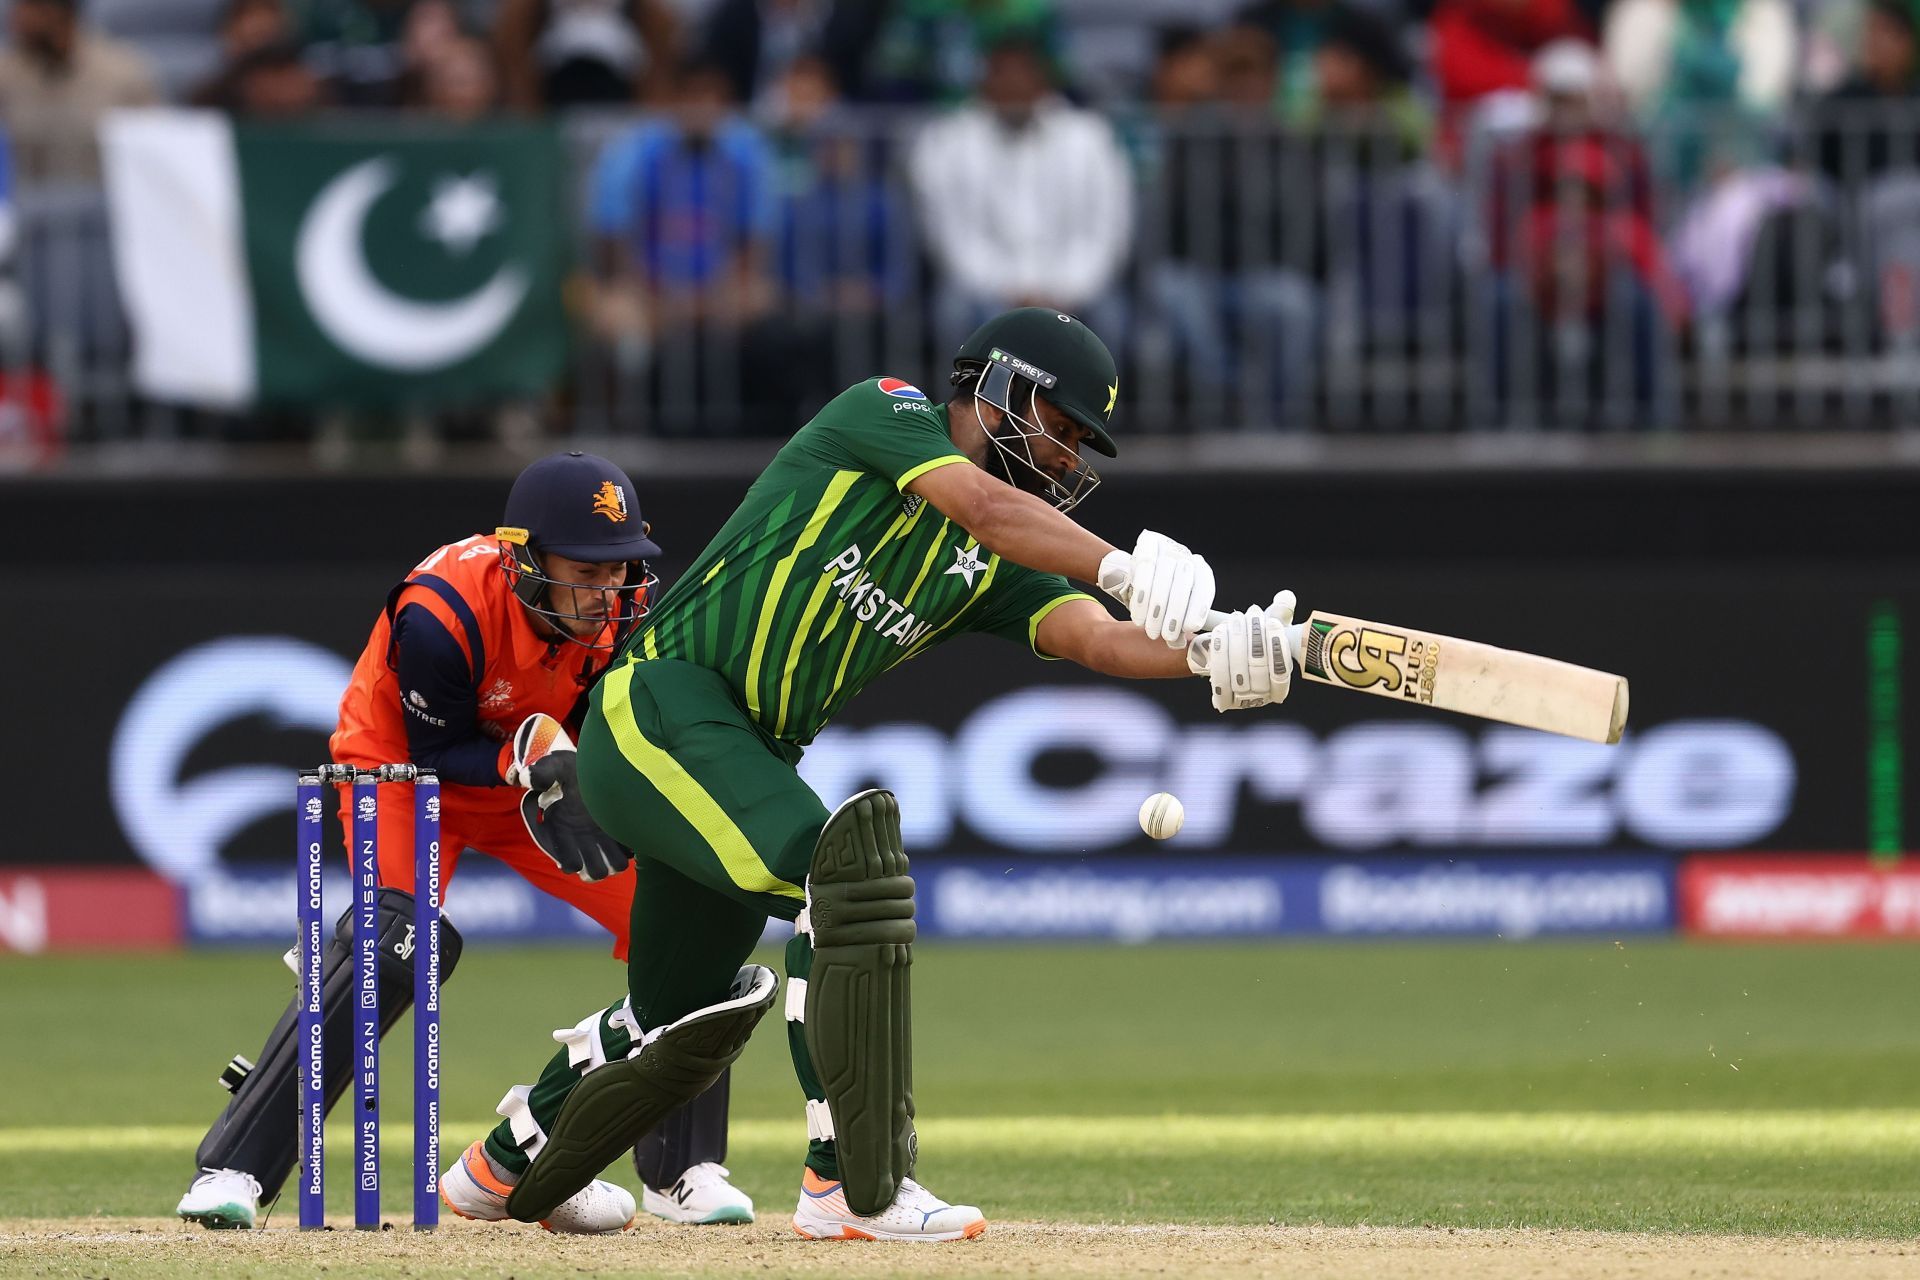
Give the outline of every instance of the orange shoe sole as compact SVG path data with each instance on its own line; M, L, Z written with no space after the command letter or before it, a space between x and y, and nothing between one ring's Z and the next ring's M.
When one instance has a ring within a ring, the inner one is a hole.
M808 1234L796 1225L793 1229L796 1235L803 1239L812 1240L856 1240L879 1241L877 1236L848 1225L842 1225L839 1236L817 1236ZM986 1233L988 1225L987 1221L983 1219L964 1228L960 1236L951 1241L934 1241L930 1243L956 1243L961 1240L978 1238Z

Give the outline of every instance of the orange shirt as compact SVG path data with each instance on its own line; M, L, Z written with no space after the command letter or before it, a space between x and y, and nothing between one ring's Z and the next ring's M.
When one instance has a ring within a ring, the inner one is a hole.
M548 637L514 593L501 560L502 546L493 534L478 534L440 548L424 559L392 593L367 642L340 705L338 727L330 742L333 760L360 765L407 762L438 768L444 783L472 788L501 786L514 732L525 717L542 711L575 729L581 699L612 657L613 624L593 639L600 649ZM500 792L500 804L518 804L517 788Z

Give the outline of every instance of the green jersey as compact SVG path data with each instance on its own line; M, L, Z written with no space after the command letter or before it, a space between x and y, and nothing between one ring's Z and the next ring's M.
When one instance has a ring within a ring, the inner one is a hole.
M1041 619L1068 599L1086 598L1063 578L1004 562L905 487L940 465L969 464L948 436L948 412L897 378L864 380L836 397L780 450L720 532L625 644L628 655L686 660L724 675L753 720L776 738L804 746L864 686L892 666L960 633L987 632L1032 644Z

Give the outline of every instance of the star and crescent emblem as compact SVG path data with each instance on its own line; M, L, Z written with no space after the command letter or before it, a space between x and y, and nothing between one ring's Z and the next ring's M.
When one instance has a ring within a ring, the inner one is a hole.
M295 252L297 282L314 321L338 348L366 364L407 373L433 372L471 357L496 338L517 313L534 283L526 267L505 262L474 290L457 298L427 302L397 293L374 274L365 252L366 221L375 203L400 181L401 163L392 156L380 156L346 168L321 189L301 221ZM503 223L505 217L497 185L491 176L442 177L418 224L422 232L455 256L464 257Z
M961 544L954 547L955 563L943 572L948 575L961 575L969 588L974 587L974 576L986 568L986 562L976 556L976 549Z

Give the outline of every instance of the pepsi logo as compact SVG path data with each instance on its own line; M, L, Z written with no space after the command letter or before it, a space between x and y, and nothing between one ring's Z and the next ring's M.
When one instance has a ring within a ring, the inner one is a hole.
M885 377L878 379L878 388L887 395L901 399L923 401L927 400L925 393L906 381L897 378Z

